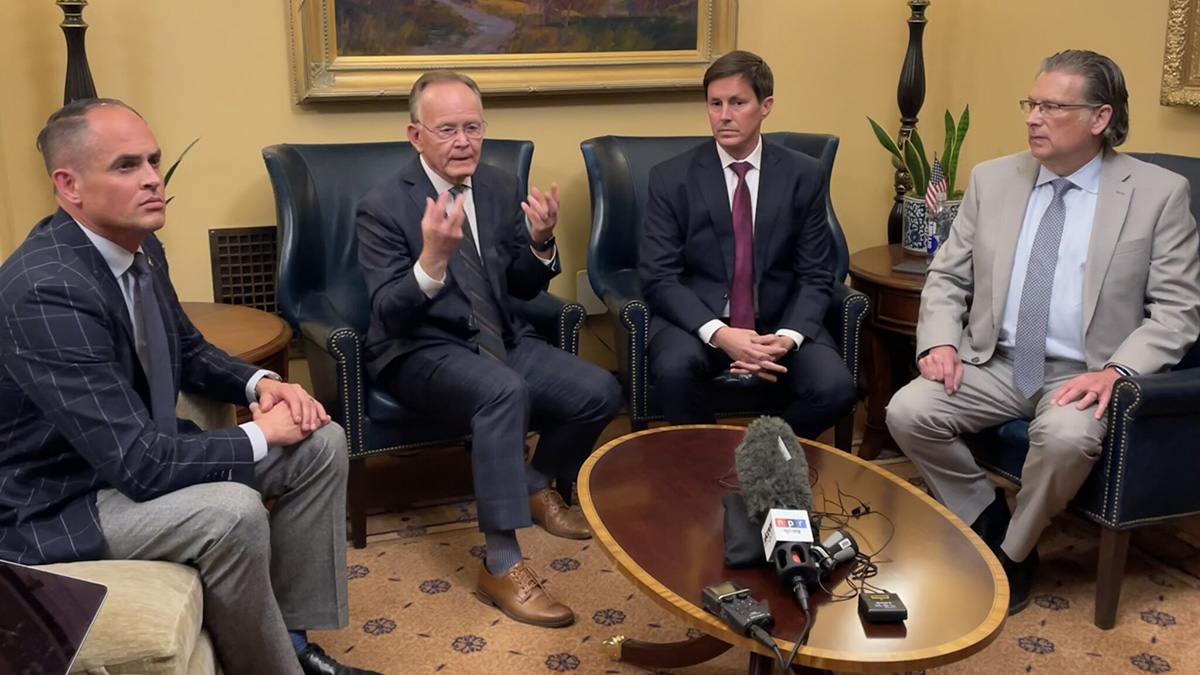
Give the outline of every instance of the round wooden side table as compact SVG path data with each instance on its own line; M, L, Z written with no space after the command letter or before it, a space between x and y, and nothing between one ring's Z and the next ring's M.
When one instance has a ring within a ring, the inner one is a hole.
M920 305L920 296L925 280L924 273L896 272L893 267L902 263L922 265L929 259L907 253L899 243L860 250L850 256L850 275L853 287L869 297L871 309L865 335L871 352L865 364L868 391L867 402L867 429L858 455L866 459L875 459L885 445L894 445L885 427L886 407L892 395L911 378L911 368L915 355L915 337Z
M275 315L252 307L206 302L181 302L184 312L208 342L232 356L246 362L277 373L287 382L288 376L288 347L292 338L292 330L286 321ZM252 419L247 408L238 406L238 423Z

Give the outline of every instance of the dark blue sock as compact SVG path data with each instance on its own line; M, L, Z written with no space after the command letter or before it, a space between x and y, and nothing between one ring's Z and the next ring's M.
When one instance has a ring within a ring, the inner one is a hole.
M531 465L527 465L526 470L528 494L533 495L549 487L552 479L536 469Z
M486 552L485 561L485 566L488 572L494 576L500 576L506 573L515 566L522 561L522 553L514 530L508 530L497 533L485 533Z
M289 631L289 636L295 650L298 655L307 647L308 643L306 631Z

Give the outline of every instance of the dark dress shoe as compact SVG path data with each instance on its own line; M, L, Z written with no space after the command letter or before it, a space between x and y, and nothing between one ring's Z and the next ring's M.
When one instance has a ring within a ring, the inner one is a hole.
M309 643L298 656L300 664L305 675L382 675L374 671L365 670L343 665L336 661L315 644Z
M996 549L997 555L1006 573L1010 586L1009 616L1019 613L1027 607L1031 600L1036 573L1039 562L1039 556L1036 548L1023 560L1019 562L1012 561L998 546Z
M1011 516L1003 488L996 488L994 501L990 503L970 527L976 532L992 550L997 552L1006 535Z

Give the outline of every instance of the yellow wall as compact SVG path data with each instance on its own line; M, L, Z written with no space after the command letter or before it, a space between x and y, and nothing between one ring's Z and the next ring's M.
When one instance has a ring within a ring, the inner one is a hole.
M402 103L327 104L311 108L294 106L289 88L284 3L225 0L185 3L128 0L93 3L86 9L88 54L99 94L125 99L149 120L169 161L194 137L201 137L172 182L169 222L162 235L171 255L176 285L183 300L211 299L207 236L208 228L274 224L272 195L259 152L264 145L280 142L338 142L392 140L402 137L406 120ZM778 81L776 112L767 124L770 130L816 130L840 134L844 140L834 187L840 213L856 246L878 243L885 237L880 221L888 206L886 157L869 136L864 114L883 120L895 119L895 85L906 40L903 23L909 10L902 2L813 3L777 0L742 0L739 45L762 53L775 69ZM534 184L557 181L565 192L560 231L566 271L555 283L555 292L574 297L575 271L584 267L590 220L589 196L579 142L607 133L653 135L709 133L701 97L693 94L627 94L485 100L490 134L497 136L535 140ZM50 0L0 4L0 80L9 94L0 99L2 165L15 198L0 247L12 248L34 222L54 208L50 190L32 143L41 124L61 101L65 56L58 9Z
M169 224L164 232L180 297L186 300L211 299L207 229L274 224L273 199L258 150L276 142L340 142L389 140L403 137L404 107L399 102L335 104L301 108L291 103L283 1L216 0L189 3L125 0L93 3L86 9L88 54L100 95L123 98L148 117L169 161L194 137L202 137L172 182ZM928 90L922 125L931 146L941 147L941 111L971 103L974 123L964 151L960 183L974 162L1024 148L1022 119L1014 101L1025 96L1040 58L1066 46L1087 47L1109 54L1125 68L1133 92L1131 149L1200 155L1200 117L1194 112L1157 105L1168 0L1011 0L1003 2L933 0L926 40ZM819 2L808 0L740 0L738 46L761 53L771 63L777 78L777 105L766 129L822 131L840 135L842 142L833 182L833 196L853 251L885 242L884 219L892 197L889 159L870 133L864 117L870 115L894 131L897 124L896 82L907 39L908 8L903 0ZM533 182L543 186L555 179L565 191L560 233L566 272L553 285L555 292L574 297L576 270L583 268L590 222L589 196L578 142L599 134L705 134L708 126L698 94L626 94L486 99L491 135L535 140ZM59 11L51 0L0 3L0 202L0 255L13 250L34 222L52 210L54 201L32 142L43 121L61 102L65 56Z
M989 158L1026 149L1023 118L1016 101L1027 96L1042 58L1065 48L1091 49L1110 56L1123 68L1130 93L1131 133L1123 150L1200 156L1200 111L1159 105L1168 0L1053 0L1007 0L1003 2L961 1L954 3L944 34L942 56L951 56L952 61L942 66L944 76L949 84L946 98L956 115L964 103L971 103L972 128L962 157L966 168Z

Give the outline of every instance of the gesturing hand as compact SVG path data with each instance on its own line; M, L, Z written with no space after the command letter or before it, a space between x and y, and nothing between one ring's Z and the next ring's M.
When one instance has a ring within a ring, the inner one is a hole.
M529 220L531 227L531 238L534 243L542 243L550 238L556 225L560 207L559 192L557 185L552 183L549 192L543 193L536 187L532 187L526 201L522 202L521 206Z
M954 395L962 383L963 375L963 368L961 360L955 348L947 345L931 348L927 354L917 362L922 376L929 380L943 383L947 395Z
M458 249L463 238L464 210L465 195L461 194L453 198L446 191L436 201L427 197L425 210L421 223L423 242L423 249L418 262L427 274L436 279L444 278L445 270L448 261Z

